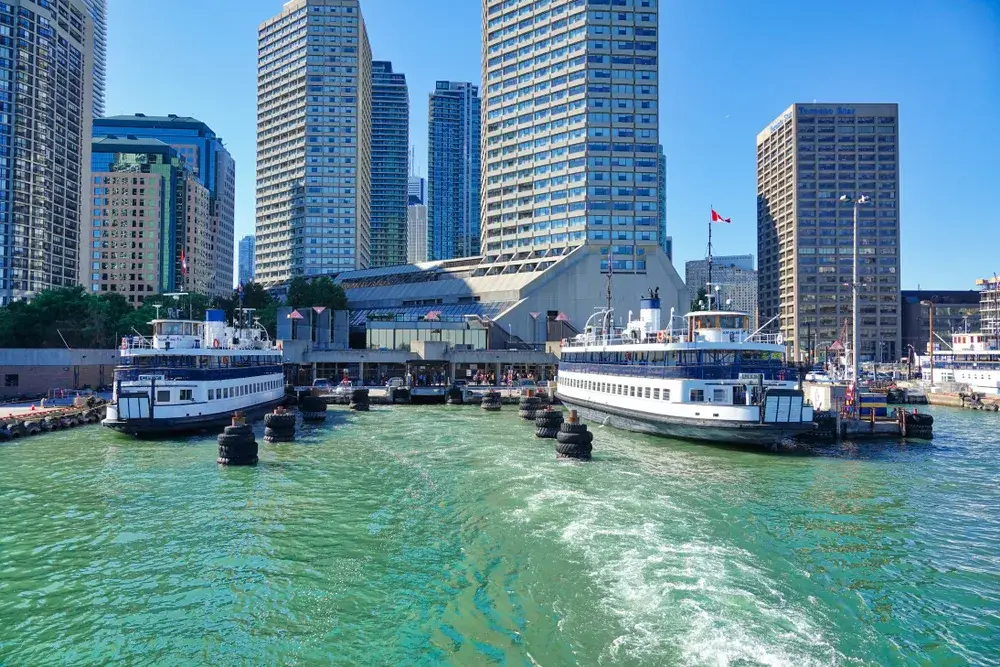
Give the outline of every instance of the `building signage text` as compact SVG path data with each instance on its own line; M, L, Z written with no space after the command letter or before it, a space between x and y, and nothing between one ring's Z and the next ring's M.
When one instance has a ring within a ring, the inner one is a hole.
M838 106L836 107L826 107L814 108L799 106L797 111L801 115L855 115L855 109L851 107Z

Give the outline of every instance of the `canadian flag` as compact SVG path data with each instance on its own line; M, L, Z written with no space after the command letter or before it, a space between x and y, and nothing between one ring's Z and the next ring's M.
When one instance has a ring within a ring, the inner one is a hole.
M712 211L712 215L711 222L718 222L731 223L731 218L723 218L713 207Z

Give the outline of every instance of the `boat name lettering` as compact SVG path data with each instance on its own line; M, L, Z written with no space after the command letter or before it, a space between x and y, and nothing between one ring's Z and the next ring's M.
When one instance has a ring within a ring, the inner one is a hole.
M165 375L139 375L138 378L139 381L150 381L154 380L159 381L165 381Z

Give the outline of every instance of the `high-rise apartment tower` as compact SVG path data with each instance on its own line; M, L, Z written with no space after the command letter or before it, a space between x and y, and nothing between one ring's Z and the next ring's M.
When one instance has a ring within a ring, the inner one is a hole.
M438 81L429 99L428 160L428 188L427 195L429 260L439 260L471 256L479 253L480 219L480 144L481 104L478 87L470 83Z
M93 83L92 96L92 105L94 118L102 117L105 113L106 76L107 38L107 0L84 0L93 23L92 56Z
M256 242L256 279L267 285L295 278L367 268L370 264L372 69L371 49L358 0L289 0L278 15L260 24L258 35L258 108Z
M525 0L483 0L483 198L483 264L479 271L487 275L542 270L571 249L587 244L599 247L604 255L601 270L606 270L610 258L616 273L646 273L650 254L662 253L658 215L658 0L634 0L606 5L578 0L558 0L542 3Z
M371 228L371 267L393 266L407 263L407 217L409 138L409 101L405 74L394 72L391 61L374 61L372 65Z

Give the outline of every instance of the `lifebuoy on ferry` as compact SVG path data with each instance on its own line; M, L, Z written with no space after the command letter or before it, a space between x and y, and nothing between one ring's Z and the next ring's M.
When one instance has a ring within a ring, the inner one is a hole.
M220 348L220 343L219 339L214 339L213 344L213 348L217 349Z
M664 331L660 330L662 331L657 332L657 341L658 343L662 343L666 340L666 336Z

